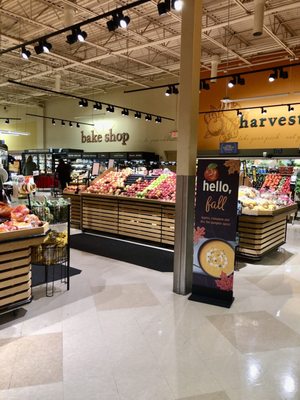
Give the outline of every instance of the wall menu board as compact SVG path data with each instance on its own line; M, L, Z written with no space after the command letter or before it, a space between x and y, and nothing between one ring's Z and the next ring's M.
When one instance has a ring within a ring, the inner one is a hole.
M209 160L205 159L198 162L196 203L195 216L192 294L189 299L225 307L230 307L233 301L233 282L235 255L237 220L237 206L239 179L240 160L228 159Z

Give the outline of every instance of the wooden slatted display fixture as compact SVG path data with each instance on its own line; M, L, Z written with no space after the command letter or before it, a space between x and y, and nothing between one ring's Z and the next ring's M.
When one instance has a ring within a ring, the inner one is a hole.
M287 217L296 212L297 208L296 206L290 206L275 210L271 215L243 215L239 216L238 230L239 234L238 256L255 261L260 259L267 253L278 248L286 242L286 237Z
M44 235L37 237L30 237L22 239L16 238L9 241L1 241L0 246L0 313L15 309L31 301L31 247L40 245L44 239ZM14 231L19 234L24 234L24 232ZM2 234L4 239L6 233ZM11 232L8 234L12 234L15 232ZM48 225L45 227L45 231Z
M175 204L163 201L134 198L127 198L120 196L101 195L88 193L82 193L81 209L82 221L82 230L92 230L116 234L127 237L139 239L156 243L160 243L173 245L174 241L175 221Z
M63 198L70 199L71 205L70 222L70 226L73 228L80 229L81 227L81 196L78 194L64 194Z

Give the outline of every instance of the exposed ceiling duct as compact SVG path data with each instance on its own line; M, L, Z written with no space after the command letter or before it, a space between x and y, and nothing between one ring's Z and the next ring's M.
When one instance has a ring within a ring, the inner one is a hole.
M64 4L64 26L70 26L74 24L75 22L74 16L75 14L75 9L71 6L68 4Z
M254 3L254 15L253 32L253 36L261 36L263 31L264 19L264 14L265 0L255 0Z
M219 56L220 55L213 55L211 59L211 78L216 77L218 72L218 66L221 60ZM210 79L210 82L215 83L216 81L216 79Z

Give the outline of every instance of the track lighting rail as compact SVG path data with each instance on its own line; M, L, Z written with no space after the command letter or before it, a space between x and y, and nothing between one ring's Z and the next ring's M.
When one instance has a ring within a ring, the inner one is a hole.
M128 116L130 111L134 113L135 118L141 119L138 117L136 117L137 114L141 116L144 113L146 121L152 120L152 116L160 117L159 123L165 120L173 121L176 119L168 117L159 115L155 113L151 113L130 108L114 104L92 99L88 99L88 98L67 93L39 87L34 85L27 84L9 79L8 82L17 85L50 93L60 96L69 98L78 99L79 101L78 105L81 107L88 107L89 102L92 104L97 105L101 111L103 105L107 105L106 112L114 112L114 108L122 110L126 109L128 112ZM151 116L151 119L150 119L146 116Z
M70 124L69 125L71 128L73 125L73 123L75 127L80 128L81 125L94 126L94 124L77 121L62 118L54 117L44 116L36 114L28 113L25 114L28 116L32 116L40 118L52 120L52 125L56 125L56 121L60 121L62 126L65 126L66 122Z
M79 23L74 24L61 29L42 36L37 38L32 39L30 40L6 49L0 51L0 55L19 49L25 48L26 46L31 45L38 43L38 47L43 41L59 35L69 31L75 31L79 29L83 26L90 24L102 19L112 16L117 13L117 14L121 14L125 11L151 1L152 0L138 0L127 4L123 6L113 10L104 13L88 19Z

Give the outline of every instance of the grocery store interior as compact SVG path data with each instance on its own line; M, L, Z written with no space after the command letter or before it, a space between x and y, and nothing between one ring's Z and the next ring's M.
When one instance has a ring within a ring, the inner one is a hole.
M1 0L0 8L0 400L283 400L299 400L300 396L300 81L300 1L284 0L25 0ZM217 228L201 224L211 218ZM198 212L204 203L206 215ZM210 198L219 200L207 207ZM219 224L230 227L222 232Z

